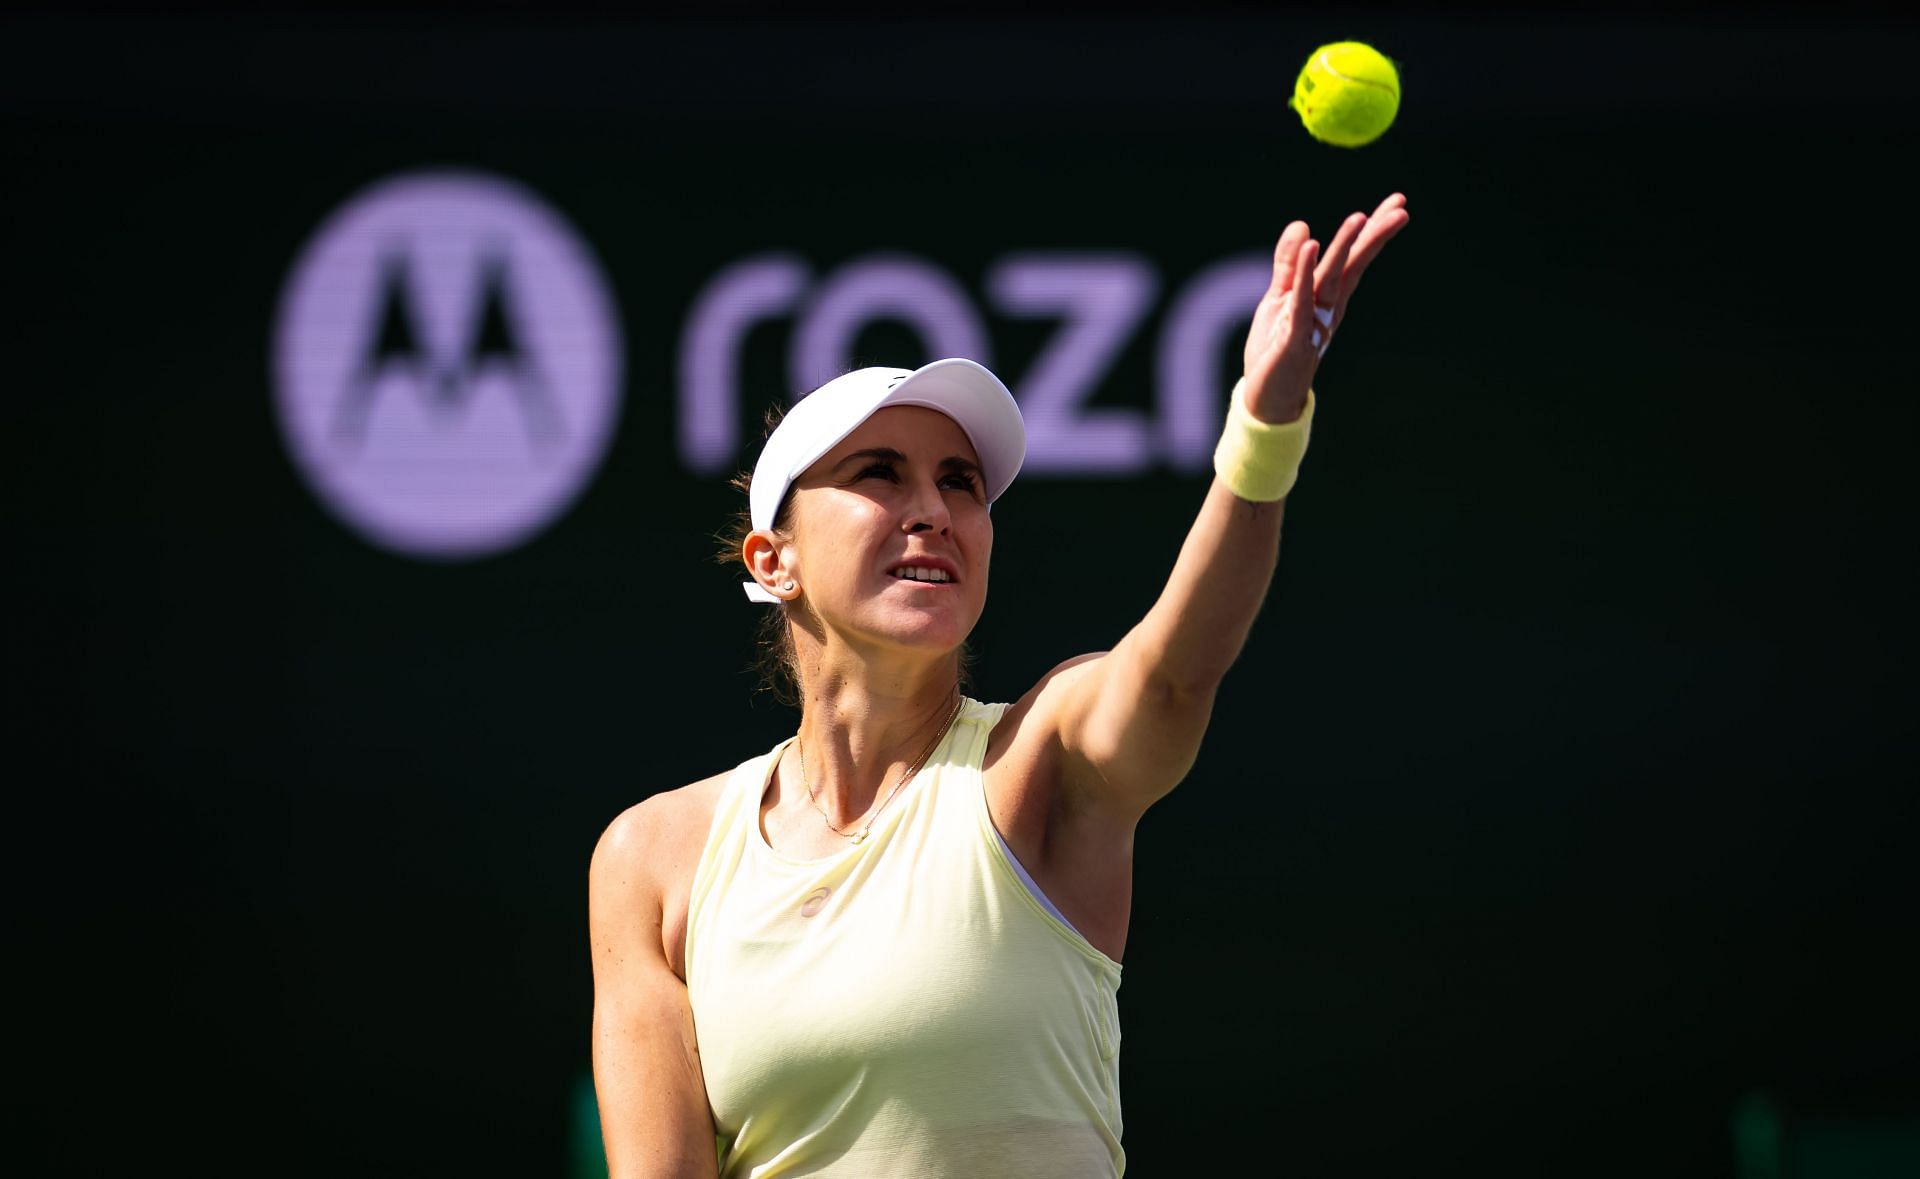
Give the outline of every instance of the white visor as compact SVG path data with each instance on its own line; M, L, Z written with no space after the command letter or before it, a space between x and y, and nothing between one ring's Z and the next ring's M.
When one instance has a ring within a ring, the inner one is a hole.
M842 375L804 397L788 411L763 448L753 472L749 495L752 526L757 530L770 529L790 484L875 412L888 406L905 405L936 409L954 420L966 434L979 458L989 506L1010 486L1025 457L1025 429L1017 404L1006 386L991 372L972 360L952 358L932 362L916 370L872 366ZM749 580L743 585L749 599L767 604L782 601Z

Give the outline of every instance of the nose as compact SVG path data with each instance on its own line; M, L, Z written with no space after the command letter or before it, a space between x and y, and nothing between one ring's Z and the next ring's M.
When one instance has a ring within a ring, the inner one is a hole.
M904 518L905 529L909 534L934 531L944 535L948 533L951 523L951 516L945 497L935 481L916 482L916 490L907 506L907 512Z

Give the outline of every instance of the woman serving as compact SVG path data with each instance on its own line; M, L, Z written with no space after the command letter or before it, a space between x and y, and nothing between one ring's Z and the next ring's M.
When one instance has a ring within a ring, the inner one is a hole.
M612 1176L1118 1176L1123 1170L1116 1000L1129 913L1135 824L1193 765L1219 683L1239 653L1272 579L1283 513L1313 415L1312 378L1365 269L1409 218L1397 193L1372 213L1349 216L1324 252L1297 221L1278 240L1271 284L1256 309L1207 496L1155 606L1109 651L1067 659L1012 704L983 704L961 693L962 647L985 607L993 534L989 507L1014 479L1025 452L1016 402L993 374L966 359L845 374L800 400L768 438L748 484L749 514L738 535L748 597L774 611L773 638L802 710L797 734L725 773L651 797L614 820L595 851L590 874L595 1080Z

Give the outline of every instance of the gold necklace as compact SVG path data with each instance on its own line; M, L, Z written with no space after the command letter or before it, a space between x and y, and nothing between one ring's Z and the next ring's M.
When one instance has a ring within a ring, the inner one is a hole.
M879 814L904 785L914 777L944 738L961 710L965 698L957 693L955 703L933 739L910 765L877 807L870 812L866 824L856 831L850 832L836 825L818 802L806 772L803 743L797 734L795 740L795 749L803 784L813 805L830 828L857 846L864 842Z

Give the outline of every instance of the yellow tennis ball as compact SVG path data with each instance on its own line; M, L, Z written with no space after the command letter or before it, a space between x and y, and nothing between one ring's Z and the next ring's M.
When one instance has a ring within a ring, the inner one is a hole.
M1354 40L1326 44L1315 50L1299 74L1290 104L1299 114L1308 132L1322 142L1345 147L1360 147L1373 141L1388 129L1397 114L1401 94L1399 74L1394 63L1371 46Z

